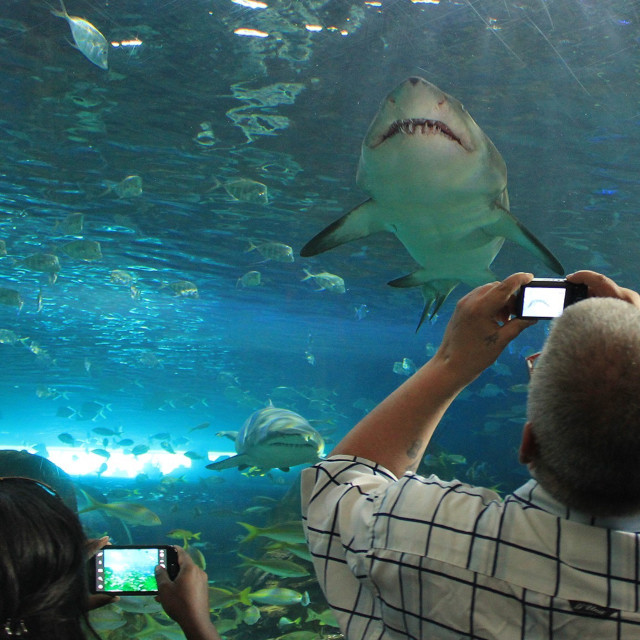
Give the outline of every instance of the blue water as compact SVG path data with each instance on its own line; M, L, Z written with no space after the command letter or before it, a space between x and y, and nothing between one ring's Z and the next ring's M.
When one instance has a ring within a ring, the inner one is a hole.
M640 4L626 0L444 0L428 3L393 0L378 2L266 0L264 6L227 0L188 1L69 0L68 11L93 23L109 41L109 71L101 70L70 45L70 27L38 0L5 0L0 7L0 234L8 254L0 258L0 286L19 291L23 308L0 304L0 328L14 333L0 344L0 447L29 449L60 463L96 500L140 502L158 514L162 526L126 526L103 510L81 516L91 536L110 531L115 542L168 543L171 529L198 531L212 584L235 591L276 585L309 592L313 611L327 609L314 579L284 578L238 567L238 552L257 558L267 551L264 537L241 546L242 520L262 526L297 518L296 483L300 468L255 476L206 470L207 457L233 453L233 443L217 432L238 430L251 413L271 402L302 414L325 435L327 451L370 408L404 380L392 367L407 357L419 366L432 354L464 286L458 287L433 322L414 332L423 306L419 291L391 289L385 283L413 270L412 261L395 237L383 234L342 246L315 258L301 259L297 252L317 232L367 197L354 184L361 140L383 96L406 77L419 74L460 100L506 159L511 210L560 259L567 271L593 268L637 289L640 115L638 63ZM489 370L459 398L444 419L426 461L449 460L441 472L511 490L525 478L516 456L526 399L525 357L541 347L546 322L522 334ZM251 629L242 619L246 604L213 613L236 621L225 637L274 638L297 629L328 635L338 630L309 620L300 604L263 611ZM498 278L520 269L551 276L529 253L508 241L492 266ZM267 185L269 203L233 198L224 187L240 177ZM78 237L100 242L103 258L88 262L64 254L62 246ZM347 285L345 294L317 291L302 269L341 275ZM265 261L250 243L278 242L292 246L295 262ZM61 264L57 278L26 268L24 260L37 253L56 253ZM145 444L176 469L164 472L130 453L134 445ZM142 194L120 197L116 186L132 174L142 178ZM84 213L84 229L75 235L65 234L61 221L74 212ZM170 285L183 280L196 284L199 297L176 296ZM243 287L237 280L251 270L261 271L261 286ZM140 613L121 612L129 628L147 625ZM127 270L131 283L111 282L112 270ZM302 619L297 627L277 627L281 616ZM238 35L240 28L258 30L264 37ZM103 637L118 639L123 630L105 629ZM178 457L186 451L196 452L202 459ZM112 458L90 452L104 448Z

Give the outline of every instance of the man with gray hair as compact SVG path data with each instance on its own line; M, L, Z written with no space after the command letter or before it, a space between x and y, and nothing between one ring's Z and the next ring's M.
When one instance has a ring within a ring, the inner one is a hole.
M303 520L318 579L347 640L403 639L439 640L640 638L640 295L595 272L583 271L568 276L569 282L587 284L590 298L571 306L555 322L531 379L527 416L520 449L520 461L528 465L532 479L504 499L491 490L414 473L435 429L454 398L499 357L499 353L532 322L512 317L515 292L534 277L523 272L473 290L459 302L434 357L355 426L325 460L302 473Z

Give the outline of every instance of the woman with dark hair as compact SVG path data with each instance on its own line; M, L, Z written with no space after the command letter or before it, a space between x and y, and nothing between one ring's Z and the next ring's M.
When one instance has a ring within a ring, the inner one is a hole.
M63 503L61 499L44 485L28 479L10 477L0 480L0 635L9 636L27 635L31 638L46 638L50 640L85 640L83 625L88 607L88 591L86 577L86 539L77 516Z
M19 477L0 477L0 638L24 636L24 640L85 640L99 637L87 620L87 611L112 601L112 597L104 595L89 596L86 573L87 554L95 551L109 543L106 537L96 541L87 541L78 517L48 485L32 479ZM189 640L221 640L209 616L207 582L206 574L193 564L188 554L179 552L180 571L173 582L158 569L159 602L181 627Z

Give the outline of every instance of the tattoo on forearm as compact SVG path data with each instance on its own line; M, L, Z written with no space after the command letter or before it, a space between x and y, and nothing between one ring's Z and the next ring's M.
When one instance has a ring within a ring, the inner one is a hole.
M498 335L499 334L495 333L493 334L488 336L484 338L484 343L488 346L492 345L496 343L498 339Z
M410 459L414 459L419 453L422 446L421 440L417 440L412 443L407 451L407 455Z

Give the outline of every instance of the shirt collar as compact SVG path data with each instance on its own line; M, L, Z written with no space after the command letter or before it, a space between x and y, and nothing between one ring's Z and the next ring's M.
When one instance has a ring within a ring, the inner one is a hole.
M569 508L557 500L546 491L535 479L531 479L513 493L521 501L559 517L569 520L600 527L636 533L640 531L640 514L622 517L595 517L583 512Z

